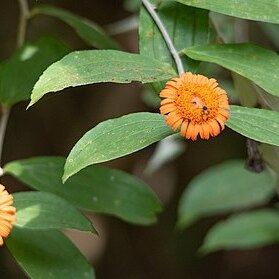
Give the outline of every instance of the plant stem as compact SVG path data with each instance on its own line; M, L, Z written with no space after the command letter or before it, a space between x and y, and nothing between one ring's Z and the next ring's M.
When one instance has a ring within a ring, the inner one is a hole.
M7 125L9 116L10 114L10 109L11 108L2 106L2 114L0 124L0 164L2 167L2 156L3 146L6 130ZM2 175L2 168L0 168L0 175Z
M26 0L18 0L19 7L20 9L20 13L18 29L17 42L17 48L20 48L23 44L25 39L26 29L27 20L29 13L28 4ZM2 163L2 157L4 141L8 121L11 109L12 108L1 105L1 109L2 113L0 123L0 176L4 175L3 174Z
M24 42L25 38L27 21L29 15L29 11L28 4L26 0L18 0L19 7L20 9L20 13L18 29L17 42L17 46L18 48L22 46Z
M160 31L168 47L170 52L174 59L177 67L178 72L180 76L184 73L184 68L180 57L179 54L174 46L174 45L166 29L166 28L158 15L155 10L152 4L147 0L142 0L142 2L145 7L156 24Z

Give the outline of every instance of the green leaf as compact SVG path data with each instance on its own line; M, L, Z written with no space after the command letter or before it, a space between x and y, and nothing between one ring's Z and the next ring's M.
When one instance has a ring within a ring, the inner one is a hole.
M214 45L210 45L193 47L184 49L185 54L193 59L215 63L239 74L251 80L271 94L279 96L278 84L279 82L279 56L273 51L251 44L218 44Z
M53 230L31 230L14 227L14 228L11 234L5 241L10 251L22 269L25 271L29 278L46 279L61 279L70 278L91 279L95 278L94 271L90 264L86 260L84 256L80 252L63 233Z
M117 43L106 35L102 28L93 22L85 18L76 15L66 10L52 6L48 5L39 5L34 8L31 13L32 15L41 14L53 16L61 20L72 27L83 40L89 44L97 48L120 49Z
M226 43L231 43L235 42L235 36L236 30L235 32L236 19L233 17L218 13L214 12L210 12L210 17L211 23L214 28L216 33L216 37L220 39L217 40Z
M266 209L268 210L259 210L235 215L223 222L219 223L210 229L200 250L205 253L211 252L222 249L248 249L261 247L265 245L273 244L275 242L279 241L279 215L278 211Z
M109 161L135 152L174 133L166 124L164 120L164 117L159 114L142 112L143 113L134 113L118 118L107 120L102 122L86 133L82 137L75 145L68 156L65 166L65 171L63 177L63 181L65 181L71 176L87 166L98 163Z
M235 92L237 93L239 100L239 101L242 106L253 107L257 106L258 100L257 101L257 96L256 87L254 83L244 77L232 72L232 76L235 88ZM270 94L267 95L271 96ZM278 97L273 97L276 98Z
M279 177L279 166L278 162L279 158L279 149L278 147L267 144L262 144L258 146L260 153L263 159L276 173Z
M234 0L235 1L229 0L209 0L211 1L205 0L174 0L186 5L206 9L220 13L236 17L253 20L266 22L279 23L279 19L278 15L279 11L279 0Z
M65 163L65 159L60 157L37 157L8 163L4 168L4 173L12 175L27 185L40 191L50 192L67 200L77 207L90 211L110 214L128 222L145 225L150 224L155 222L157 212L161 211L161 204L159 200L144 182L135 177L121 171L99 166L91 166L80 172L69 180L63 185L61 179L63 172L63 168Z
M182 51L185 47L189 47L194 45L205 44L209 44L209 26L208 11L197 9L177 3L164 2L157 5L157 12L165 26L178 52ZM141 8L139 31L140 53L173 65L175 68L175 64L166 44L157 26L144 7ZM199 63L184 56L182 58L185 69L185 71L195 71ZM155 3L157 1L151 1Z
M242 107L240 106L231 105L230 113L230 117L226 124L229 128L249 138L262 142L274 145L279 146L279 114L278 112L262 109Z
M51 65L43 74L35 85L31 97L31 101L29 106L34 104L48 92L55 92L71 86L76 86L104 82L129 83L132 81L139 81L145 83L168 79L169 79L177 74L170 65L161 62L141 55L113 50L90 50L88 51L76 51L69 54L59 61Z
M277 24L273 24L269 23L259 22L258 24L264 32L265 34L268 38L277 48L278 50L279 46L279 25Z
M183 227L188 226L193 222L202 217L226 213L238 209L253 206L267 202L275 192L276 180L275 175L271 175L267 170L260 173L255 173L245 169L245 162L241 160L234 160L225 162L216 166L211 167L201 173L194 178L187 187L181 198L178 211L179 215L179 225Z
M69 228L74 229L96 233L96 230L92 226L89 220L82 215L74 206L65 200L53 194L41 192L21 192L13 195L14 199L14 205L17 209L16 215L17 219L15 226L30 229L58 229Z
M43 38L33 43L27 43L21 48L9 59L0 65L0 103L6 106L11 106L17 102L29 99L34 85L43 71L52 63L63 57L68 51L67 47L59 41L52 38Z

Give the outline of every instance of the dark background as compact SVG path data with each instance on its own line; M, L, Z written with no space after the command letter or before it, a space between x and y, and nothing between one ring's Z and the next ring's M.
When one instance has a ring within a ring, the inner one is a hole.
M222 217L204 219L184 231L179 231L175 229L177 207L179 198L191 178L207 167L227 159L246 157L245 139L227 129L218 137L205 141L189 142L185 153L175 161L166 165L150 177L142 175L143 168L155 147L149 147L139 152L106 164L135 174L148 182L164 203L164 209L157 224L149 227L133 226L111 217L89 214L101 236L94 238L83 233L73 232L68 233L94 265L98 279L117 278L125 279L132 278L178 278L200 279L219 278L279 278L278 256L279 245L246 251L220 251L201 258L196 252L209 228ZM3 157L4 163L17 159L43 155L67 155L73 145L85 132L101 121L137 111L152 111L142 100L142 87L136 83L129 85L105 84L80 87L64 90L63 93L45 97L37 104L27 111L25 101L13 107L6 134ZM41 3L57 5L88 18L102 26L112 23L132 14L123 9L123 1L118 0L100 1L52 0L54 1L37 1ZM69 26L52 17L38 16L29 22L27 36L27 40L35 39L42 35L53 35L63 39L74 49L89 49ZM15 51L18 16L17 1L5 1L1 0L0 32L0 59L5 60ZM4 245L0 250L0 278L26 278ZM126 51L137 52L138 32L135 30L115 37ZM249 22L250 39L272 47L265 35L259 31L255 23ZM11 177L5 177L1 180L13 192L27 189ZM29 1L31 7L36 1Z

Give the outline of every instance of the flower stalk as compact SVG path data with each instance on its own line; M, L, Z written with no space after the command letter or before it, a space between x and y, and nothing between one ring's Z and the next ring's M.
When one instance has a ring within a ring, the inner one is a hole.
M181 59L178 52L175 47L170 37L166 28L158 15L155 10L153 5L147 0L142 0L142 2L146 9L147 10L159 29L163 37L163 38L167 45L170 52L173 57L176 64L177 69L180 76L185 72L184 69Z

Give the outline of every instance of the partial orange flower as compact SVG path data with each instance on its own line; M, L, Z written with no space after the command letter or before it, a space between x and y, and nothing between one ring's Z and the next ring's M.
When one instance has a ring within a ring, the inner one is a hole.
M4 186L0 184L0 246L3 245L3 238L7 237L10 233L12 229L13 225L13 224L16 220L15 214L16 210L16 208L12 206L13 202L13 196L6 191Z
M166 83L166 87L161 92L159 97L166 98L161 101L160 113L164 115L167 114L166 121L167 125L172 127L175 132L180 126L180 134L188 139L196 140L198 135L203 139L207 139L211 136L216 136L225 128L224 124L229 117L229 105L226 91L219 87L217 82L214 78L209 79L202 75L186 72L179 78L174 78Z

